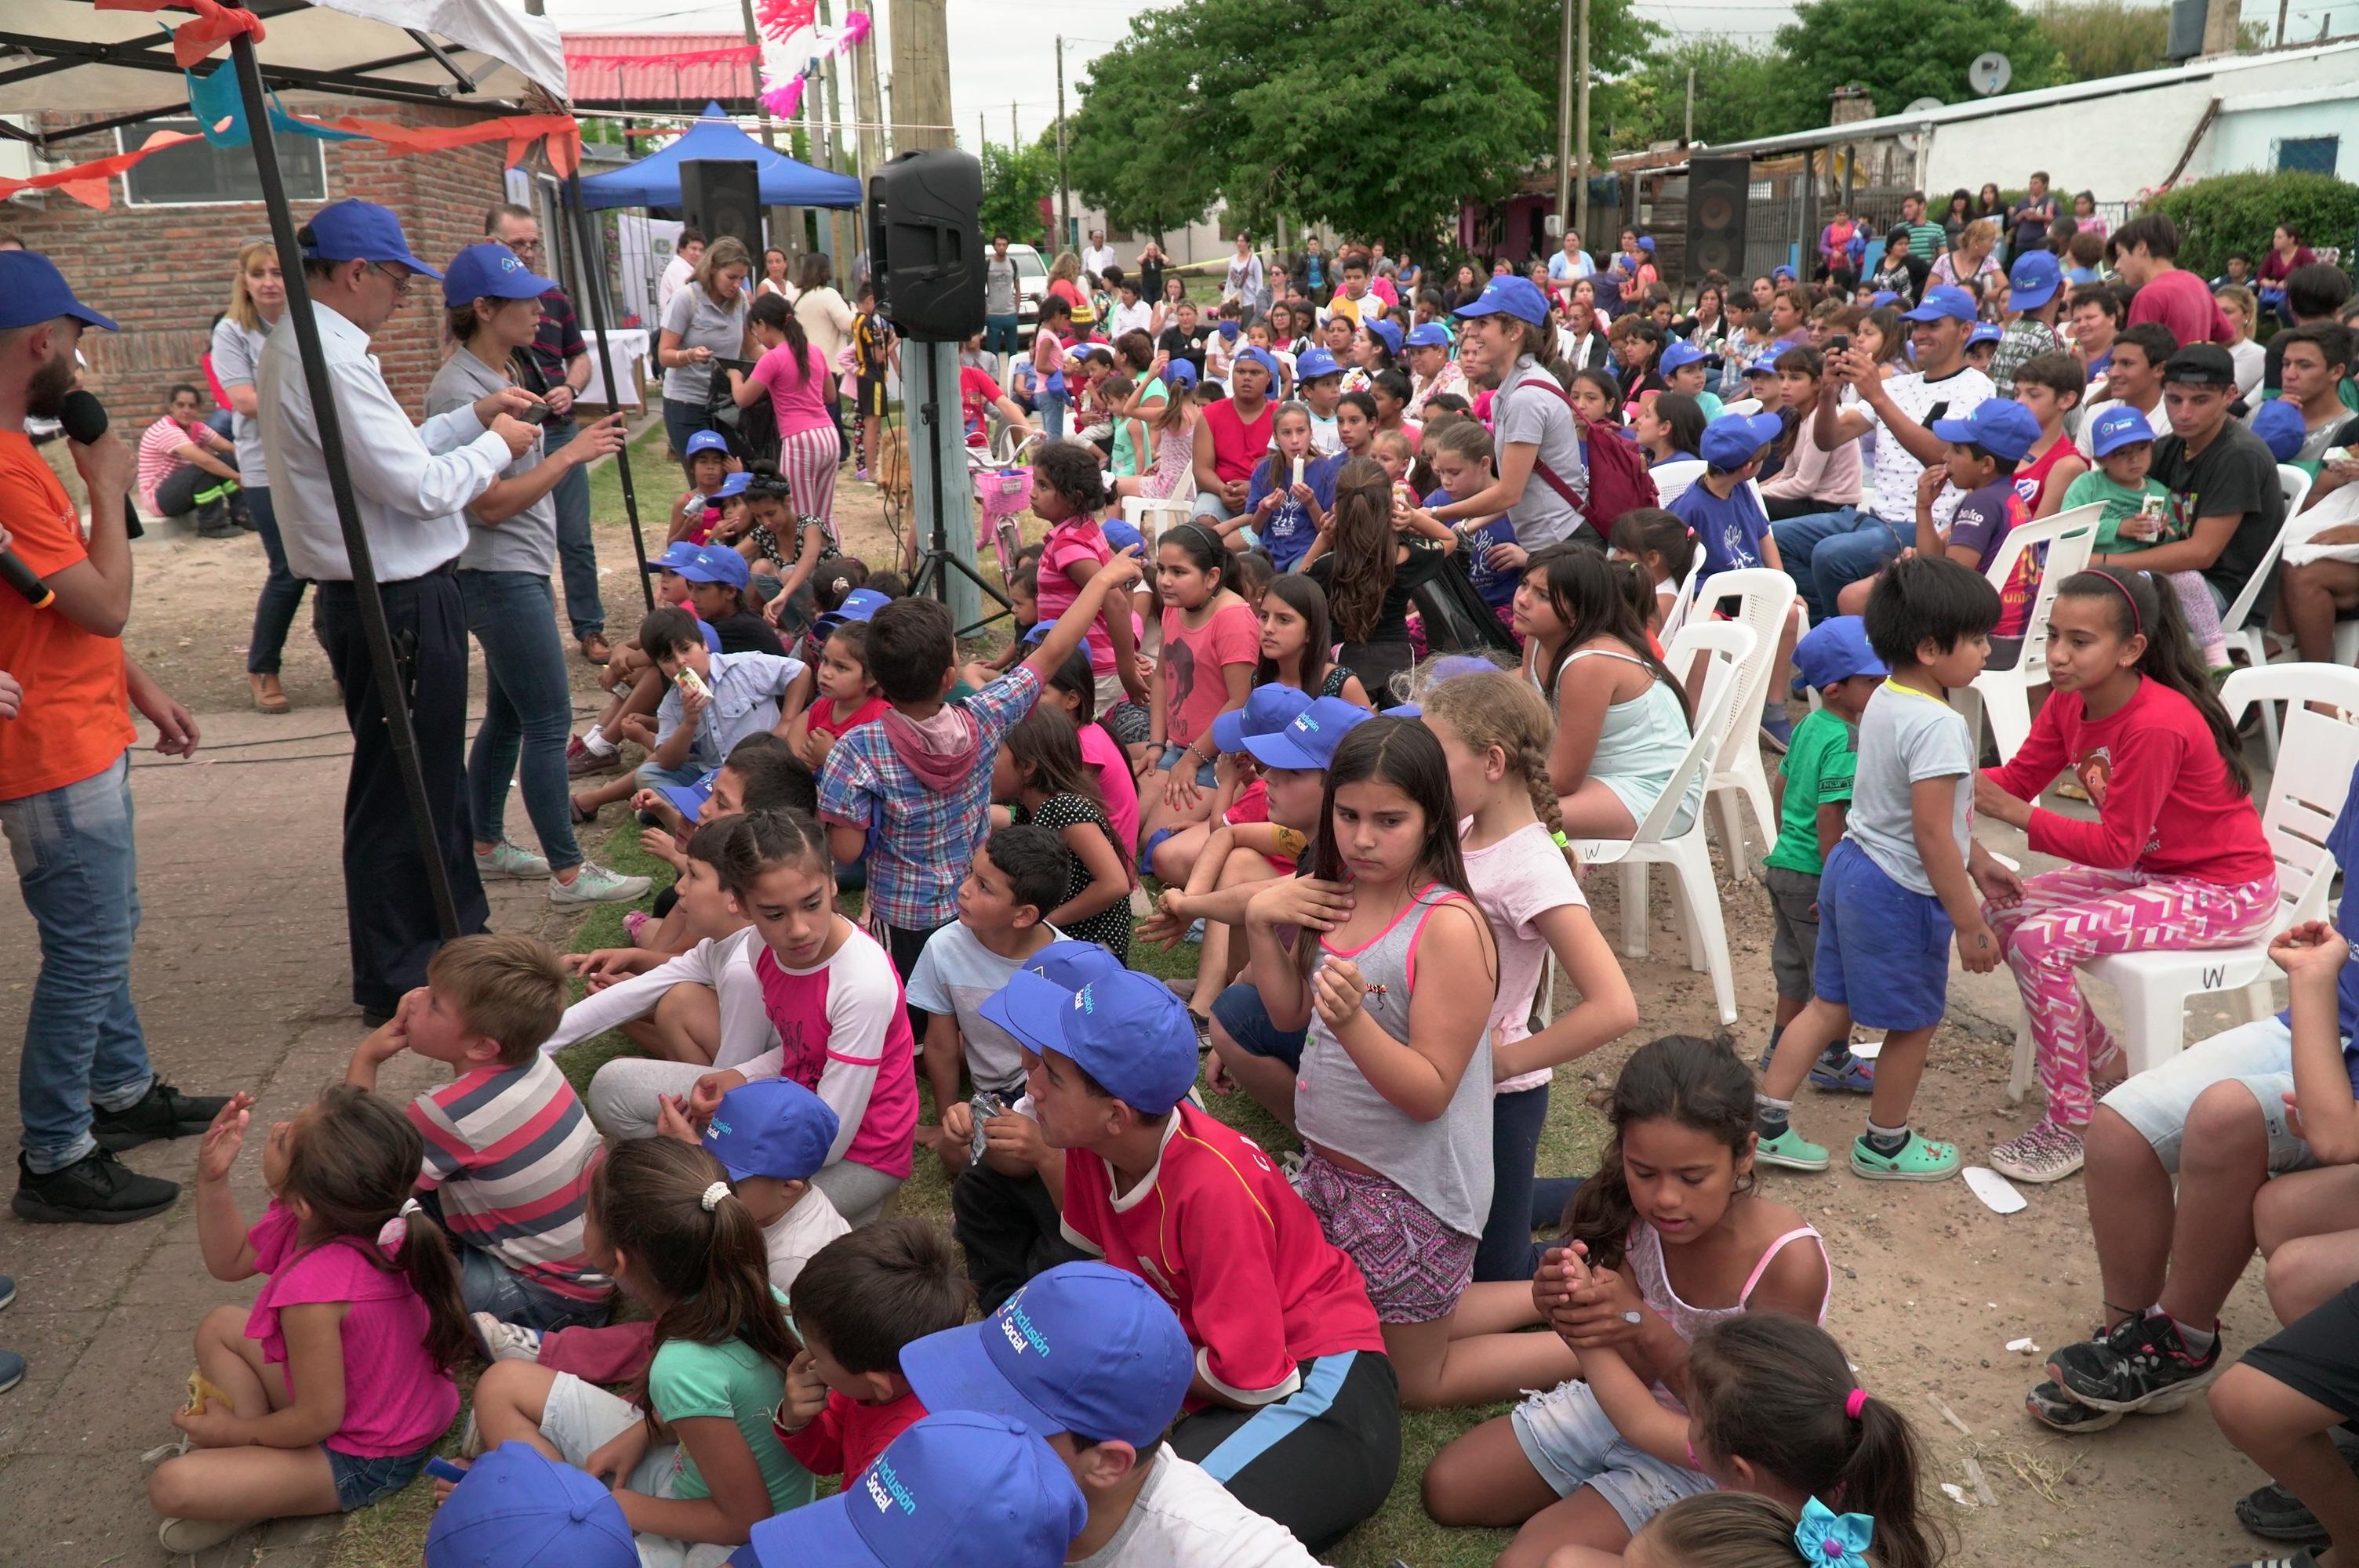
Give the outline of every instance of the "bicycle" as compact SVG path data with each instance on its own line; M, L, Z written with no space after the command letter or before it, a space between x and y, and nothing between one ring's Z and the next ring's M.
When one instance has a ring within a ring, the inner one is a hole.
M1015 442L1005 457L995 460L985 449L967 448L967 462L979 506L974 543L978 559L987 543L996 555L1003 583L1012 579L1016 559L1021 548L1021 519L1030 506L1032 479L1027 452L1042 437L1029 430Z

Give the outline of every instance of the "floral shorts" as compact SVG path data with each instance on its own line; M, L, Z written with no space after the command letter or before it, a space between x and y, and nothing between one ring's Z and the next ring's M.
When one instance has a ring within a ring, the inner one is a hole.
M1315 1153L1308 1153L1293 1184L1318 1217L1325 1237L1359 1265L1380 1323L1418 1325L1448 1316L1471 1281L1479 1238L1454 1232L1401 1187L1386 1179L1346 1170Z

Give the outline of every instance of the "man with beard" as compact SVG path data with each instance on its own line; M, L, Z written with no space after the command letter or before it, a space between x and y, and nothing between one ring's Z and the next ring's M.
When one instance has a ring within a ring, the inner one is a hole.
M194 722L125 654L119 638L131 606L133 569L124 504L135 473L132 452L114 434L69 447L92 503L88 541L67 492L24 433L27 417L56 419L75 379L75 347L85 326L114 330L114 322L80 302L49 258L27 251L0 252L0 539L54 595L42 606L0 592L0 664L24 688L16 718L0 720L0 823L20 872L20 893L37 925L42 957L31 998L17 1086L22 1131L14 1212L31 1222L125 1223L163 1212L177 1199L178 1184L132 1173L115 1152L155 1140L201 1134L226 1101L182 1095L154 1073L128 983L134 935L139 916L127 752L136 739L127 707L134 703L158 725L159 752L186 756L198 743Z

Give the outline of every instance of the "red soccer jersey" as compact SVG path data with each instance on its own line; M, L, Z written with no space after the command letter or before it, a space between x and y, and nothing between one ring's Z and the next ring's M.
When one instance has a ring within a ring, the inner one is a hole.
M1299 1389L1299 1363L1310 1357L1350 1351L1384 1352L1384 1339L1358 1267L1325 1238L1314 1215L1256 1143L1185 1101L1174 1112L1157 1166L1127 1197L1114 1195L1109 1168L1095 1153L1067 1150L1062 1227L1069 1240L1150 1282L1175 1309L1196 1351L1196 1370L1205 1382L1242 1405L1266 1404L1287 1397Z

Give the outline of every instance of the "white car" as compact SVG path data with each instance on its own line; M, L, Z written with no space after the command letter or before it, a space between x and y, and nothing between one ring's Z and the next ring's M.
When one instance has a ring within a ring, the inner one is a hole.
M1046 296L1049 281L1047 266L1037 248L1027 244L1011 243L1008 248L1009 258L1015 264L1020 341L1027 350L1037 323L1040 301Z

